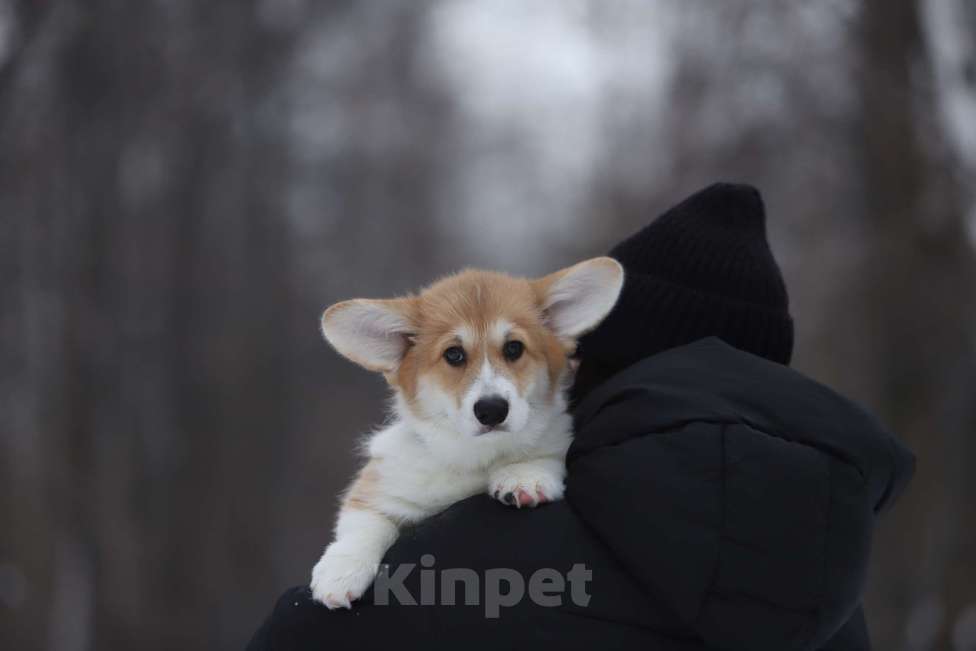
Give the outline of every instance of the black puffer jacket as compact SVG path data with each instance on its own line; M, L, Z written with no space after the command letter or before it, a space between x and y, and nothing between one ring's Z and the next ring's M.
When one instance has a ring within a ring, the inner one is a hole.
M914 459L904 446L867 413L829 389L788 368L731 348L719 339L709 338L647 358L596 388L575 410L576 440L569 455L566 501L520 512L476 495L404 534L386 556L393 569L404 563L417 564L403 584L419 600L421 555L433 554L433 570L470 567L479 573L483 587L490 568L513 568L528 580L539 567L567 572L578 563L591 571L586 605L572 599L568 587L555 608L535 604L527 597L487 619L484 605L375 606L372 591L350 612L331 612L310 602L306 588L288 590L250 644L254 651L335 648L379 649L394 643L414 647L480 649L543 648L782 651L823 649L853 651L870 648L860 603L876 517L895 500L912 475Z

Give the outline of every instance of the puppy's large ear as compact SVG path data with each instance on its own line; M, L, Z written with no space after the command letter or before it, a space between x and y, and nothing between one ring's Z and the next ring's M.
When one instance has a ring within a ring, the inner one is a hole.
M611 257L598 257L582 262L539 279L533 283L545 313L548 326L562 339L572 340L593 329L604 319L616 303L623 285L624 273L622 266Z
M415 332L411 316L413 303L411 297L385 300L357 299L340 302L329 307L322 316L321 327L324 337L340 354L369 370L387 373L396 371L410 343L409 337Z

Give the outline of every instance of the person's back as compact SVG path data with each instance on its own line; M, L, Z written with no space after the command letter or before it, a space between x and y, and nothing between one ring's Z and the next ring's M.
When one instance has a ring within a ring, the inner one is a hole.
M875 519L894 500L912 475L913 457L875 419L836 393L788 368L793 336L782 281L766 246L758 192L741 186L714 186L688 200L612 251L628 272L623 295L610 320L582 341L582 363L574 395L575 440L569 453L566 501L514 513L484 496L472 497L404 534L387 555L388 573L352 612L331 613L311 602L306 587L288 591L249 645L254 651L337 647L380 648L391 644L475 649L522 648L541 644L560 648L741 649L858 651L870 647L860 604ZM729 255L706 253L715 242L728 244ZM710 229L709 222L725 219L724 229Z

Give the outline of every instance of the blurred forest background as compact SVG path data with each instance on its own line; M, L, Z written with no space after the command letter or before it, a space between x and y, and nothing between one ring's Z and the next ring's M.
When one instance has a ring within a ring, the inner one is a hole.
M881 650L976 650L976 227L976 3L966 0L823 0L815 3L741 0L484 1L218 0L0 0L0 646L9 650L240 649L285 587L303 582L329 535L335 498L352 473L354 437L381 419L383 382L337 357L318 336L318 314L333 300L400 293L469 263L537 275L604 250L685 195L719 179L754 182L768 200L770 237L788 280L798 332L795 366L874 408L919 454L919 470L909 494L882 524L866 603L875 644Z

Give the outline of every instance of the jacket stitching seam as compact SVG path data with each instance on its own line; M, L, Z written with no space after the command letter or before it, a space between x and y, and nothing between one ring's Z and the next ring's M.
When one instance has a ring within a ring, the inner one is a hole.
M694 621L697 630L699 621L703 615L703 611L710 595L714 593L720 574L722 554L722 545L727 535L727 468L726 433L729 424L723 423L719 432L720 456L720 522L720 528L717 541L714 565L713 571L704 591Z

